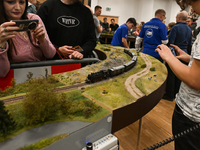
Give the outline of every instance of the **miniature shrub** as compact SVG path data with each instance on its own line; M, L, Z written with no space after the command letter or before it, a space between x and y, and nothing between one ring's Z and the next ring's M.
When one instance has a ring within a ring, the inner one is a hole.
M141 68L146 68L146 64L142 64L144 65L141 65Z
M69 111L70 114L75 115L81 116L83 114L85 118L89 118L90 117L94 114L98 112L103 108L101 107L96 105L94 102L86 100L82 100L78 101L74 101L74 103L72 103L72 104Z
M104 94L108 94L109 93L105 90L104 89L102 93Z
M54 76L50 75L49 75L47 79L49 83L55 83L59 82Z
M151 70L149 71L155 71L156 70L155 67L153 67L149 69Z

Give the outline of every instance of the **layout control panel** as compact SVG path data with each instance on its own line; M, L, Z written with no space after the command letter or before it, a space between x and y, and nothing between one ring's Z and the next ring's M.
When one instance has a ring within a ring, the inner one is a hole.
M115 135L109 134L108 135L92 143L93 147L92 146L92 150L118 150L118 141L117 137L113 136ZM81 150L88 150L87 147L85 147Z

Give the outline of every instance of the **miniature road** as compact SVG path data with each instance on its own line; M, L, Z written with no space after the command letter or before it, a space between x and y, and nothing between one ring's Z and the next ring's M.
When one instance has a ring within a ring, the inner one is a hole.
M128 77L125 82L125 86L128 91L131 95L137 99L143 96L144 96L144 92L143 94L135 85L135 81L139 78L149 73L150 68L152 67L152 63L151 62L145 55L146 54L140 53L140 55L144 60L146 64L146 68L143 70L135 74L132 74L134 75Z
M4 142L0 143L0 150L15 150L26 145L28 145L44 139L50 137L63 134L69 134L80 129L85 127L91 124L92 123L87 122L75 121L65 121L67 122L53 123L49 124L36 128L28 130L8 140Z

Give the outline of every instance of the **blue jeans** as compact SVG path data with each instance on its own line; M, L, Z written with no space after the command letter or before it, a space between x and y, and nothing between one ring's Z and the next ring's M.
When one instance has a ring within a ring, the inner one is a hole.
M182 136L179 138L175 140L175 150L200 150L200 128L197 129L187 134ZM185 130L186 130L196 125L197 123L192 121L189 119L184 115L183 114L180 108L176 105L174 111L172 121L172 131L174 136Z

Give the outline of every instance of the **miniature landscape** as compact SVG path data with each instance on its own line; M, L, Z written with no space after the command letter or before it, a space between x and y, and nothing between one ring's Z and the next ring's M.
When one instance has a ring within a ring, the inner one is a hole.
M135 102L139 98L133 96L127 89L127 85L125 85L127 78L133 75L143 71L146 67L145 61L139 52L132 50L133 52L137 54L137 63L135 67L129 71L115 77L91 84L86 84L86 85L60 92L56 90L62 87L77 85L81 83L85 83L88 74L102 70L106 70L118 66L125 64L131 60L130 56L124 53L122 47L113 47L109 45L99 45L98 43L96 49L106 54L107 58L97 63L88 65L80 69L64 73L49 76L48 78L43 77L39 79L33 79L27 75L27 82L15 85L15 80L12 81L13 86L4 91L0 91L0 100L4 100L5 98L14 97L20 95L26 95L24 100L18 102L4 105L5 114L9 116L8 125L6 129L0 131L0 143L12 137L29 129L55 122L59 122L79 120L85 122L94 122L109 114L111 114L113 110ZM145 96L156 90L165 80L167 76L167 72L166 67L155 58L145 55L151 63L151 68L146 71L146 74L136 79L134 84ZM52 143L59 139L68 136L65 134L60 136L56 136ZM45 142L43 147L47 146L49 142ZM38 145L42 145L41 141ZM50 141L46 139L45 141Z

